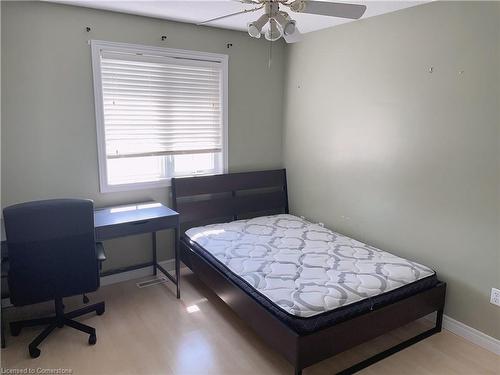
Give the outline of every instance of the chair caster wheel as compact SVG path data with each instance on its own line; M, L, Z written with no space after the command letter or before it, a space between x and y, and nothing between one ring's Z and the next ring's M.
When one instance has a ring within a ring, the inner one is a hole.
M21 327L20 327L16 325L11 325L10 327L10 331L12 336L17 336L19 335L21 331Z
M96 309L96 314L99 316L104 314L105 310L105 308L103 307L101 308Z
M40 356L41 352L38 348L32 348L30 347L29 349L29 353L31 358L36 358Z
M97 341L96 335L95 334L91 334L88 341L89 345L95 345Z

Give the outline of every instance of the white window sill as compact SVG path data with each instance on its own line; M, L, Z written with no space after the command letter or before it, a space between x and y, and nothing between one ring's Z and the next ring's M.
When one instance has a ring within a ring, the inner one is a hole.
M101 186L100 191L102 193L106 193L121 192L139 190L156 189L163 188L171 186L171 178L159 181L147 182L131 183L115 185L107 185Z
M130 183L115 185L110 185L106 184L100 186L100 192L105 193L122 192L140 190L157 189L171 186L171 177L163 180L157 181L148 182ZM219 171L212 173L204 173L187 175L177 176L178 178L191 177L211 176L228 172L226 167L223 171Z

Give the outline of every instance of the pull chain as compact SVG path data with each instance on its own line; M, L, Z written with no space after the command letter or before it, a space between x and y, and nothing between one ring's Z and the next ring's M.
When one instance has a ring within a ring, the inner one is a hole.
M268 63L268 69L271 69L272 59L272 48L273 42L271 41L269 41L269 53L268 58L269 56Z

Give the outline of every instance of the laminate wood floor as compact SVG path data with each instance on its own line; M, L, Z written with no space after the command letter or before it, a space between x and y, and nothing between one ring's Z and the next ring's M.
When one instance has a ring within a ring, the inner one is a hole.
M7 336L7 348L1 350L2 374L16 373L5 369L32 369L32 374L51 373L44 369L70 369L72 374L81 375L114 374L173 374L177 375L218 374L230 375L261 374L292 375L294 369L278 354L268 347L221 301L188 270L184 268L182 280L182 300L176 300L171 283L155 285L143 288L136 287L137 280L102 287L99 291L91 295L91 303L105 300L106 312L103 316L90 315L78 319L96 328L98 340L96 346L88 346L86 335L67 327L57 330L40 345L43 354L37 359L28 358L27 345L41 329L24 329L18 337ZM359 374L500 374L500 357L473 344L447 331L443 331L364 370ZM419 321L303 370L304 375L330 375L366 357L426 328L427 322ZM52 306L47 303L36 307L12 308L5 310L5 320L20 319L51 312ZM68 311L81 305L80 297L64 300Z

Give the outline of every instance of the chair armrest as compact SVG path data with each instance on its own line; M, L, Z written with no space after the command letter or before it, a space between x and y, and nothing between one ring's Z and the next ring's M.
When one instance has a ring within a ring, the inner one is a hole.
M95 248L96 246L96 252L97 260L100 262L102 262L106 260L106 256L103 244L101 243L103 242L97 242Z

